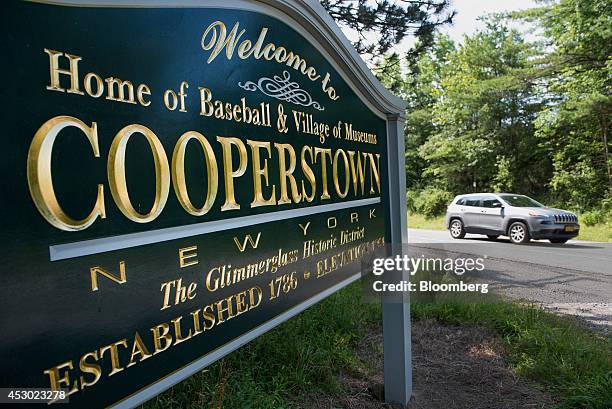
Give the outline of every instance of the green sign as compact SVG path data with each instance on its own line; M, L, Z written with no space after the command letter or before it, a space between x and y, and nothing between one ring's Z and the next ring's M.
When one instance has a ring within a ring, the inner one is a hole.
M3 85L0 92L2 133L1 271L1 387L65 389L71 404L80 407L133 406L177 382L359 277L361 257L390 240L387 118L365 98L327 42L319 42L292 17L270 6L179 8L130 8L67 6L12 1L4 4L0 19Z

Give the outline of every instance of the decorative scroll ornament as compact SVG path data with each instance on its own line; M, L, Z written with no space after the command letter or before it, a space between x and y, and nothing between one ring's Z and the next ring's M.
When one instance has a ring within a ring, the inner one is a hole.
M311 106L319 111L323 111L324 109L319 102L313 100L310 94L301 88L297 82L291 81L289 72L285 70L282 77L276 75L272 78L264 77L260 78L256 83L252 81L248 81L244 83L240 82L237 85L248 91L254 91L258 90L266 95L282 101L284 101L307 107Z

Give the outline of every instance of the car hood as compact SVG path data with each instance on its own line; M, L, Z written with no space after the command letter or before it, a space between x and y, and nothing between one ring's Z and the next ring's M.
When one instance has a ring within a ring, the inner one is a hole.
M522 213L535 212L544 215L551 216L557 214L566 214L575 215L575 214L569 211L561 209L544 207L522 207L516 209L521 209Z
M561 213L574 215L576 214L572 212L567 210L555 208L545 208L549 215L550 214L557 214Z

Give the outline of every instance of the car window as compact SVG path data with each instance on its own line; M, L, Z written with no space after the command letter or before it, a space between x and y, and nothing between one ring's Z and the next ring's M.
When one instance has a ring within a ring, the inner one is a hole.
M494 197L490 196L488 197L484 197L482 200L482 207L489 208L500 208L501 206L501 202Z
M517 207L546 207L538 202L526 196L522 195L501 195L501 198L507 202L512 206Z
M464 198L459 199L456 203L458 205L465 205L465 203L466 199Z
M478 196L471 196L473 197L469 197L465 198L465 204L466 206L470 206L479 207L480 205L480 199L482 199Z

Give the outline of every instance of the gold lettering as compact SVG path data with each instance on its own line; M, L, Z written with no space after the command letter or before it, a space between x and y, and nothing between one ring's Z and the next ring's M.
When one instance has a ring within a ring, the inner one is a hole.
M119 266L119 274L120 275L116 276L99 266L95 266L90 268L90 272L91 282L92 291L99 291L98 283L97 274L100 274L113 281L119 284L123 284L127 281L125 265L125 261L120 261Z
M219 278L216 277L215 276L213 280L213 273L215 273L220 274L220 270L217 266L209 271L206 277L206 286L209 291L216 291L219 287Z
M139 103L143 106L148 106L152 103L149 101L145 100L144 96L146 95L150 96L151 95L151 91L149 87L145 84L140 84L137 89L137 98Z
M109 345L103 347L99 349L100 354L100 358L103 358L106 351L110 351L111 364L112 370L109 374L109 377L124 370L124 369L120 364L118 347L123 346L127 349L127 339L124 339Z
M225 299L223 299L215 303L217 312L217 323L220 324L234 317L232 300L234 296L230 296ZM227 318L224 318L223 313L227 312ZM222 306L225 301L226 307Z
M363 195L365 191L365 168L367 161L366 155L367 154L363 153L364 161L362 166L361 156L358 154L361 152L357 152L357 165L355 166L354 156L356 152L352 151L348 151L349 156L350 160L351 173L353 182L354 194L357 195L357 184L359 180L361 188L361 194Z
M169 303L170 295L171 288L175 286L177 281L173 280L171 281L165 282L161 284L160 292L161 291L164 293L163 298L163 304L161 309L159 310L163 310L170 307Z
M316 178L312 169L306 161L306 152L310 153L309 154L311 162L313 159L312 147L306 145L302 147L301 154L301 165L302 171L310 183L311 190L311 194L307 195L305 191L305 185L302 179L302 192L304 200L311 203L314 199L316 194Z
M103 185L98 185L96 201L92 210L88 216L81 220L72 219L64 213L56 197L52 179L51 162L53 146L60 131L71 126L80 129L86 136L93 150L95 157L100 157L98 142L97 125L93 122L91 128L76 118L68 116L56 116L43 124L35 134L28 152L27 165L27 172L28 186L33 200L39 212L50 224L59 229L67 231L77 231L85 229L95 222L98 217L105 218L104 196Z
M73 363L71 360L63 363L57 366L44 371L44 374L48 375L50 383L51 389L55 391L59 390L64 387L70 387L69 395L79 390L77 381L71 382L69 370L73 370ZM63 376L59 372L65 369L67 369Z
M88 357L92 357L96 361L98 361L98 351L94 351L85 354L80 358L79 367L82 372L87 373L93 375L93 379L89 381L85 380L84 376L80 375L80 386L81 390L91 386L98 382L101 377L102 372L99 364L86 361Z
M323 190L320 198L323 200L326 199L331 199L328 191L327 170L327 156L328 154L331 161L332 156L331 149L327 148L323 148L315 147L315 162L316 164L317 157L320 153L321 161L322 182Z
M107 82L108 91L107 100L136 104L134 96L134 89L133 85L130 81L126 80L126 81L113 77L109 77L104 80ZM115 96L115 84L117 87L118 97ZM125 99L126 88L129 98Z
M189 260L197 257L197 246L192 246L188 247L179 249L179 262L180 268L188 267L189 266L196 265L200 262L197 259L193 260Z
M249 288L249 293L250 305L249 309L257 308L260 304L262 299L262 291L260 287L255 286L250 289Z
M245 40L239 45L238 50L238 54L239 58L244 59L248 58L248 57L253 51L252 42L249 40Z
M338 149L334 155L333 164L333 180L336 192L340 198L344 198L348 195L350 179L349 176L349 163L348 158L346 154L342 149ZM340 186L338 171L338 159L340 155L343 157L344 168L345 170L344 174L345 186L343 191Z
M245 297L247 295L247 291L246 290L235 294L236 304L236 316L248 311L249 310L249 306L246 302Z
M172 344L172 338L169 332L169 326L166 322L151 328L153 335L154 345L155 351L154 349L153 355L160 353L168 349ZM163 345L161 344L163 339Z
M240 209L240 205L236 201L234 187L234 179L241 176L245 173L247 166L247 151L245 145L240 139L233 137L222 137L218 136L217 139L222 145L223 155L226 201L221 208L221 211ZM232 144L237 147L239 155L239 165L237 169L233 169L232 149L231 148Z
M331 217L329 217L327 221L328 228L332 229L337 227L337 218L333 216Z
M252 207L267 206L276 204L275 191L275 187L273 184L270 199L266 199L263 197L262 186L262 175L265 179L265 185L269 187L268 168L268 158L264 159L263 168L261 164L260 149L265 148L268 153L269 158L271 155L271 149L270 142L247 140L247 144L251 147L252 155L253 180L254 188L254 198L250 205Z
M104 90L104 86L103 81L101 77L94 73L88 73L84 78L84 87L86 91L91 97L98 98L103 94ZM93 91L91 81L93 78L96 82L96 92Z
M305 237L307 235L307 231L311 223L312 222L307 222L305 226L301 225L303 224L298 224L300 228L301 227L302 229Z
M370 184L371 186L370 193L375 193L374 188L374 183L373 178L376 182L377 189L380 194L380 176L379 172L380 164L380 154L376 154L376 163L373 154L369 153L368 154L370 161Z
M240 252L244 252L246 248L248 242L254 249L258 247L258 244L261 236L261 232L258 232L256 240L253 240L252 236L249 234L246 235L244 240L241 244L237 237L234 237L234 241L240 251Z
M195 336L203 332L201 328L200 315L200 309L191 312L191 313L193 324L194 331L193 332L193 336Z
M170 185L170 173L167 158L163 147L157 136L148 128L142 125L135 124L126 126L117 133L111 145L108 158L108 179L112 195L120 211L129 219L138 223L147 223L157 218L164 208L168 197ZM145 136L153 154L156 180L154 204L148 214L139 214L132 205L128 194L125 167L126 148L130 137L137 132Z
M186 337L182 337L180 323L182 319L182 315L178 317L171 320L174 326L175 340L174 345L176 345L185 341L191 338L192 336L192 332L190 328Z
M178 200L182 207L190 214L196 216L200 216L206 214L213 206L218 190L218 167L215 155L211 145L203 135L194 131L190 131L183 134L176 143L173 154L172 163L172 177L174 189ZM208 180L206 199L201 208L195 207L189 197L187 189L185 170L185 155L187 144L192 139L197 140L202 148L204 155Z
M228 59L232 59L233 51L241 36L244 34L245 30L243 28L238 35L239 23L236 23L228 36L226 27L224 23L220 21L215 21L204 32L201 39L201 47L205 50L212 50L207 61L210 64L225 47L226 49L226 55ZM208 43L206 40L210 31L211 37ZM217 26L219 29L217 32Z
M208 323L208 326L205 322L204 329L205 331L210 329L214 327L216 324L216 319L212 310L213 310L213 304L212 304L205 306L202 310L202 319Z
M152 356L143 341L139 333L136 331L135 333L130 360L126 367L128 368L134 365L147 359ZM134 358L138 356L140 357L137 363Z
M81 95L85 94L79 89L79 85L78 62L83 58L81 57L44 48L44 52L49 55L50 71L50 85L45 88L49 90L65 92L65 89L60 86L59 74L64 74L69 76L71 81L71 85L67 92L69 93ZM59 58L64 55L69 59L70 69L59 69Z
M293 173L296 167L296 155L293 147L289 144L285 144L275 143L275 146L278 151L279 157L280 187L280 197L277 204L282 204L291 203L292 201L288 196L287 187L287 180L288 178L291 186L291 193L293 202L297 203L301 202L301 196L298 192L298 186ZM285 151L289 153L289 167L286 166L286 158Z
M200 115L205 116L212 116L214 110L213 105L211 101L212 97L212 92L207 88L199 87L200 93Z

